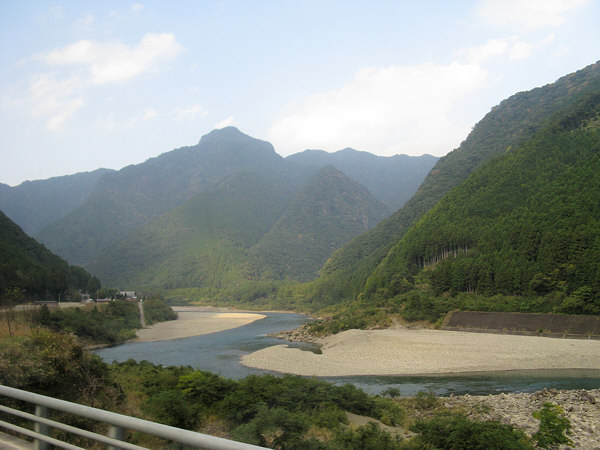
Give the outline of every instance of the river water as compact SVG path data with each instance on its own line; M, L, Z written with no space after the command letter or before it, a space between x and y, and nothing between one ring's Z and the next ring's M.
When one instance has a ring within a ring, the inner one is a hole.
M235 379L239 379L251 374L270 373L240 365L241 356L273 345L286 344L308 351L318 351L318 347L312 344L292 343L268 336L282 330L295 328L308 321L305 315L286 313L263 313L267 317L244 326L220 332L186 338L156 342L140 343L134 342L96 350L94 352L107 362L118 361L125 361L131 358L139 361L145 360L165 366L174 365L187 365ZM397 388L403 396L413 395L420 391L430 391L439 395L460 395L468 393L472 395L506 392L533 392L543 388L570 389L589 389L600 388L600 369L598 370L554 370L514 371L434 376L375 376L323 377L322 379L338 384L351 383L369 393L376 394L388 388Z

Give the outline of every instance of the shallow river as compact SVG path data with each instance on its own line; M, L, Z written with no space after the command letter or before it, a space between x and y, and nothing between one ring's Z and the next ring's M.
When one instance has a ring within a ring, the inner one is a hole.
M189 365L195 368L212 372L231 378L238 379L248 375L267 372L242 366L239 361L241 356L269 346L287 343L283 340L270 337L267 335L286 329L296 328L307 321L306 316L288 313L264 313L267 317L244 326L216 333L166 341L139 343L134 342L107 348L99 349L94 352L107 362L122 361L132 358L139 361L144 360L164 365ZM505 392L531 392L546 388L584 389L600 388L600 370L539 370L537 371L514 371L453 375L429 376L374 376L328 377L322 378L337 384L351 383L370 393L378 393L390 387L399 389L402 395L409 396L423 390L431 391L439 395L447 395L451 393L458 395L468 393L472 395ZM298 347L307 351L318 351L315 345L299 343L288 343L291 346Z

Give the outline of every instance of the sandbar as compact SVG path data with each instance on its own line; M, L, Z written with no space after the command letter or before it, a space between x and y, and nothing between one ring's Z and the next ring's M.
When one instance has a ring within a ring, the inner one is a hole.
M322 355L282 345L273 346L242 357L242 364L260 369L307 376L411 375L438 374L516 370L545 369L600 369L600 340L563 339L544 337L477 333L423 329L387 329L383 330L350 330L320 339L318 343L322 345Z
M241 312L234 312L208 311L203 307L173 307L173 310L179 314L176 320L161 322L140 330L136 333L137 337L136 342L150 342L182 338L218 332L242 326L263 318L267 316L262 314Z

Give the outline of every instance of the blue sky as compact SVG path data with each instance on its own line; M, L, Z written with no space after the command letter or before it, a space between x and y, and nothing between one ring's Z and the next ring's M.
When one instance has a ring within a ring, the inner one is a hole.
M493 106L514 93L543 85L600 60L600 1L590 0L373 1L262 1L34 1L0 0L0 182L10 185L104 167L118 169L181 146L193 145L210 130L232 124L253 137L270 141L283 156L310 148L332 151L350 147L381 155L428 153L441 156L458 146L472 128Z

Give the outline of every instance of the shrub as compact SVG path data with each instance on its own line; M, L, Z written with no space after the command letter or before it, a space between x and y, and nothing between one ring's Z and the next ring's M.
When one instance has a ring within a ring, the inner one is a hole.
M418 434L412 444L414 448L457 449L484 450L514 450L533 449L533 447L523 432L512 427L495 421L477 422L468 420L464 416L455 414L441 415L427 421L417 421L410 429Z
M571 434L571 425L569 419L564 416L564 411L560 406L545 402L540 410L533 413L533 416L540 421L539 430L532 435L538 446L542 448L548 448L555 445L563 444L572 445L572 440L565 435Z
M360 427L355 430L349 430L338 434L331 444L331 447L335 449L354 450L373 449L390 450L400 448L400 438L391 434L387 431L383 430L375 422L370 422L365 425Z

